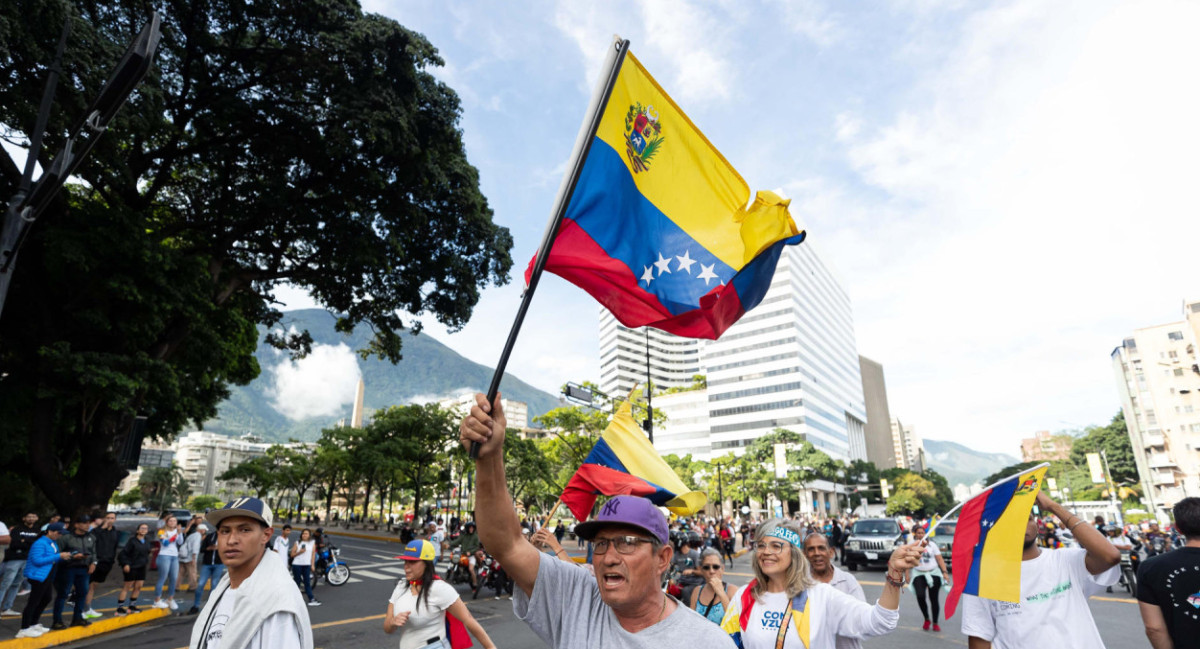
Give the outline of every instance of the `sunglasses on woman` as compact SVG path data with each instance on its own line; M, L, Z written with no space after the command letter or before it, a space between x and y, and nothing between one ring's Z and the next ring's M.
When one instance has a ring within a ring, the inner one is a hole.
M718 564L711 564L709 565L702 565L701 568L703 570L709 570L713 571L720 570L722 566Z

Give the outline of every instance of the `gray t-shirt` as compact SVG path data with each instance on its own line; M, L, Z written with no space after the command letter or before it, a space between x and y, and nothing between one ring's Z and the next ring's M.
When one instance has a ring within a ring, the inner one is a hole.
M527 623L540 638L554 649L573 649L585 647L603 647L607 649L659 649L670 646L734 649L735 645L730 637L717 626L683 604L679 604L673 613L660 622L636 633L630 633L622 627L610 607L601 600L596 579L589 571L541 553L539 568L532 595L527 597L522 589L517 588L513 598L514 614Z

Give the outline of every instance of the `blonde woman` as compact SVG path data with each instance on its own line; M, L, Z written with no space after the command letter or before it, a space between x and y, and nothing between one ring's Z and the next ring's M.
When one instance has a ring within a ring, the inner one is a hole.
M836 636L855 638L883 635L897 628L900 593L906 571L917 564L921 551L918 543L895 548L889 563L883 592L875 606L860 601L825 584L813 581L803 550L804 530L798 522L771 518L759 526L755 539L753 563L755 578L736 592L721 625L743 649L834 649Z

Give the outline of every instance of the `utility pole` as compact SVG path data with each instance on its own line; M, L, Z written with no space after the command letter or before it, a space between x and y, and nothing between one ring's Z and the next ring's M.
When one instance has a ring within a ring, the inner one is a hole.
M654 441L653 432L652 386L651 377L649 331L649 327L644 328L645 338L646 374L646 387L647 415L644 423L644 427L648 435L651 445Z
M718 508L720 517L722 521L724 520L723 503L723 492L722 469L722 463L712 463L717 467L718 475Z

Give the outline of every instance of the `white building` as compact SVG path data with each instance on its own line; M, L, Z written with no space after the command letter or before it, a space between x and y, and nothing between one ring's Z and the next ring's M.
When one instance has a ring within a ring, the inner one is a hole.
M247 460L264 455L271 444L263 443L260 438L251 435L235 438L209 432L195 431L180 437L175 443L175 463L180 467L193 495L203 494L230 497L247 490L248 486L241 480L222 481L218 477L227 470Z
M781 427L796 432L835 459L865 459L865 405L850 300L839 280L809 242L783 249L771 286L760 304L704 349L703 361L707 368L709 408L713 453L720 455L732 450L736 453L757 438Z
M656 391L670 388L691 386L694 376L705 373L701 361L701 351L707 341L683 338L649 327L633 330L621 325L606 308L600 307L600 348L601 366L600 389L615 401L625 398L636 384L645 385L647 381L647 352L649 356L650 375Z
M1111 355L1114 373L1146 503L1152 510L1162 515L1183 497L1200 495L1200 361L1196 351L1200 338L1200 300L1184 301L1184 320L1135 330Z
M506 399L500 399L507 421L508 428L524 429L529 428L528 403ZM442 399L437 403L441 408L455 412L464 417L476 403L474 393L468 393L454 398Z
M904 425L898 418L892 418L891 423L891 428L896 467L907 469L917 472L923 472L925 468L925 453L922 441L912 425Z
M665 414L667 418L665 424L654 426L654 445L661 455L675 454L681 457L690 453L695 459L711 460L714 456L709 429L709 411L708 392L704 389L697 389L668 394L654 395L653 400L653 407Z

